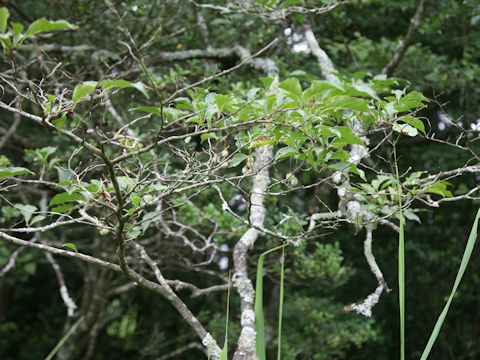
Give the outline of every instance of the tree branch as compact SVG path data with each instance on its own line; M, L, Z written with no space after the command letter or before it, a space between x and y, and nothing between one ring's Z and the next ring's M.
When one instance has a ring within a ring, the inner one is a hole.
M404 39L400 41L394 54L390 61L382 68L381 73L386 75L391 76L401 60L409 45L413 37L416 30L420 24L424 9L424 5L427 0L419 0L419 2L415 13L411 21L406 35Z
M241 298L241 324L242 328L237 347L233 360L254 360L258 359L256 352L255 314L253 308L255 293L251 280L248 277L247 255L248 251L254 244L259 234L258 228L262 228L264 222L266 210L264 204L264 198L270 180L269 175L269 168L272 157L272 152L268 146L262 146L257 148L255 161L253 165L253 172L257 173L254 177L252 191L250 197L250 224L256 227L249 228L243 235L234 247L233 256L234 265L233 284Z

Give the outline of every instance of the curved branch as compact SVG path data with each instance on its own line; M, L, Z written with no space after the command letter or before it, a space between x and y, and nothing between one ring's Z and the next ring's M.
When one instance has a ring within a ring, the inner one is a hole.
M373 307L379 300L381 294L384 290L387 294L391 291L384 279L383 275L378 265L372 252L372 225L370 224L366 226L367 235L364 243L364 254L366 258L371 270L375 276L378 282L378 285L375 291L371 294L360 304L354 304L345 307L345 311L354 311L367 317L371 316Z
M419 26L423 15L424 7L426 0L419 0L419 2L415 13L411 21L406 35L404 39L400 41L394 54L391 60L382 68L381 73L390 76L394 71L401 60L409 45L413 37L416 30Z

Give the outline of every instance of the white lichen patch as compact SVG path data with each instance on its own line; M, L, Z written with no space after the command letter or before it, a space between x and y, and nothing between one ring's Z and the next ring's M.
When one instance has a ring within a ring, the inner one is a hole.
M242 312L241 319L241 323L242 327L244 326L251 325L253 326L255 322L255 315L254 311L250 310L246 310Z
M69 317L73 317L75 310L77 306L73 300L69 295L66 286L62 285L60 288L60 292L62 299L64 303L67 308L67 314Z
M254 300L255 291L254 290L250 279L244 277L236 273L233 277L233 284L234 286L237 290L243 301L253 304Z
M238 345L239 348L247 348L252 347L252 343L254 348L255 345L256 339L256 334L255 330L251 327L244 327L241 332Z
M223 202L222 205L222 210L225 211L229 210L229 206L228 206L227 202Z
M369 156L368 155L368 149L365 147L361 145L353 144L351 150L349 153L349 157L350 157L349 161L354 164L359 164L362 158Z
M369 295L361 305L353 304L349 308L354 311L367 317L371 317L372 313L372 309L375 304L379 302L379 296L376 292Z
M335 184L339 184L342 180L342 173L337 171L337 173L336 171L332 177L332 179Z
M207 353L209 358L212 359L218 359L220 358L221 350L218 346L213 338L210 333L206 333L208 334L203 338L202 343L207 349Z
M240 241L244 243L248 249L249 248L252 247L258 236L258 232L256 229L252 228L251 228L247 230L241 238Z
M357 219L361 214L361 204L357 201L351 201L347 203L347 215L351 220L353 219Z

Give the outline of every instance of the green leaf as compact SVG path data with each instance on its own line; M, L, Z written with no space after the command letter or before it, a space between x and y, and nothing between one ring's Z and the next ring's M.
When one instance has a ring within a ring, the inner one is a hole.
M36 223L41 221L45 219L46 217L42 215L38 215L34 216L30 223L30 225L34 225Z
M71 243L66 243L61 245L63 246L61 247L66 247L71 249L75 252L78 253L78 250L75 244Z
M397 122L393 124L392 128L393 130L402 134L407 135L413 137L419 134L417 128L414 127L407 124L399 123Z
M201 142L202 144L205 140L210 139L216 139L218 138L216 134L214 133L205 133L201 135Z
M234 155L230 162L229 167L234 167L238 165L245 160L248 156L242 153L238 153Z
M410 210L405 210L404 213L405 218L409 219L407 220L412 220L417 222L420 223L421 223L420 219L415 213Z
M160 108L156 107L139 107L134 109L136 110L149 113L160 116L162 115Z
M278 86L280 88L287 91L289 93L293 94L299 99L302 95L302 88L298 79L296 78L289 78L280 83Z
M304 91L303 96L303 101L307 102L313 99L320 100L324 99L328 94L328 98L329 97L343 93L343 89L327 82L313 81L313 83Z
M68 185L74 178L74 174L70 169L58 166L54 166L57 170L59 185L62 183L66 182Z
M77 85L74 89L72 97L73 104L76 105L80 99L81 100L84 97L91 93L93 91L94 91L98 84L97 82L93 81L89 81L87 82L82 83L84 84Z
M63 113L61 117L57 119L53 120L52 121L52 125L53 123L56 127L58 132L63 128L66 122L66 113Z
M438 183L431 187L426 190L424 190L428 193L432 193L440 195L446 197L453 197L452 193L448 190L447 191L447 186L452 184L448 183L450 182L443 181L443 182Z
M27 169L22 167L0 167L0 179L2 178L19 175L24 174L34 174L34 173Z
M265 87L265 89L269 89L274 80L274 77L264 77L260 78L260 79L264 85Z
M3 35L6 32L7 28L7 23L9 16L9 12L7 8L4 7L0 8L0 30Z
M342 96L337 96L333 98L327 102L327 109L348 109L354 111L364 112L368 112L371 110L368 106L368 101L363 99L354 97L346 96L340 95Z
M425 348L420 360L426 360L437 338L450 307L456 292L464 274L472 253L474 248L475 243L477 238L477 234L478 224L480 216L480 209L479 209L473 224L467 243L456 278L451 292L447 302L443 310L439 316L436 323L431 335Z
M12 26L14 38L14 43L17 44L20 40L21 42L22 35L23 29L24 31L24 27L22 24L18 23L11 23Z
M52 198L48 206L49 207L62 203L69 202L81 201L85 201L84 197L79 193L74 193L70 194L66 192L55 195L53 198Z
M52 208L51 211L51 212L61 214L66 212L75 207L74 205L70 204L66 204L64 205Z
M15 206L20 212L24 218L27 225L28 226L29 226L29 222L33 214L37 209L37 207L32 205L15 204Z
M332 160L334 159L341 160L349 160L349 154L347 151L343 150L339 150L335 152L330 156L331 161Z
M74 30L78 28L78 26L71 24L64 20L55 21L51 21L44 19L40 19L33 22L29 27L23 38L25 39L28 37L39 33L51 31L65 29L69 29Z
M129 238L136 239L142 232L142 230L140 226L131 226L130 224L126 224L125 229L127 230L127 234Z
M149 97L144 84L141 82L132 83L128 81L120 79L121 80L104 80L100 82L99 86L103 86L105 91L116 88L134 88L141 92L148 99Z
M400 112L408 111L414 108L422 107L425 104L422 102L429 102L429 100L421 93L417 91L414 91L409 93L398 101L396 108L397 111Z
M416 128L424 134L425 134L425 128L424 124L420 119L416 118L411 118L413 119L406 121L403 117L402 119L403 121Z
M350 171L355 174L361 177L363 179L361 180L367 181L366 178L365 173L362 169L356 168L358 167L353 164L351 164L349 168Z
M348 127L344 126L337 126L333 128L330 128L330 131L337 131L340 135L338 140L336 140L334 145L337 146L341 144L343 146L349 145L356 144L364 146L364 144L360 138L354 134L352 130Z
M347 87L345 90L346 95L359 96L369 97L374 99L379 100L379 98L375 91L369 86L365 84L354 84L352 85Z
M219 109L219 113L221 113L225 107L227 105L231 103L232 102L232 98L229 96L219 94L214 96L215 102L216 102Z
M297 150L293 148L287 147L283 147L285 148L281 148L276 152L275 157L274 159L277 160L284 158L293 156L298 155L300 155L300 152Z
M130 198L134 207L138 207L142 198L139 196L130 196Z

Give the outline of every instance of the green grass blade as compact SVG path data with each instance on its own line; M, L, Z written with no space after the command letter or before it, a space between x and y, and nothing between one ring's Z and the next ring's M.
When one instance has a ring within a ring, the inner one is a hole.
M400 326L400 342L401 348L400 359L403 360L405 359L405 272L404 233L404 219L402 207L402 201L401 197L402 193L400 183L397 160L396 152L396 148L394 145L393 149L394 153L394 162L396 175L397 185L398 201L399 205L400 227L399 234L398 257L398 266L399 300Z
M221 352L219 360L228 360L228 335L229 315L229 309L230 289L230 275L229 273L228 284L227 299L226 318L225 333L225 337L224 346Z
M285 247L283 247L282 250L281 276L280 279L280 289L279 310L278 327L277 356L277 360L281 360L281 347L282 325L283 308L284 290L284 276L285 254Z
M266 360L265 335L264 323L263 304L263 265L265 256L270 253L279 249L283 248L289 244L285 244L269 250L260 255L257 265L257 269L256 282L254 310L255 314L256 345L256 353L260 360Z
M399 238L398 259L398 271L399 291L400 325L400 330L401 350L400 359L403 360L405 359L405 280L404 239L404 221L403 212L400 209L400 228ZM400 199L400 208L401 209L402 205Z
M421 360L426 360L437 338L447 314L451 303L453 299L466 268L473 250L477 236L478 224L480 216L480 209L479 209L476 216L461 262L459 270L456 277L455 282L453 287L449 298L442 312L439 316L425 349L421 357Z
M54 348L47 356L44 360L51 360L62 346L74 332L79 325L83 319L83 315L82 317L80 317L68 331L57 344Z

